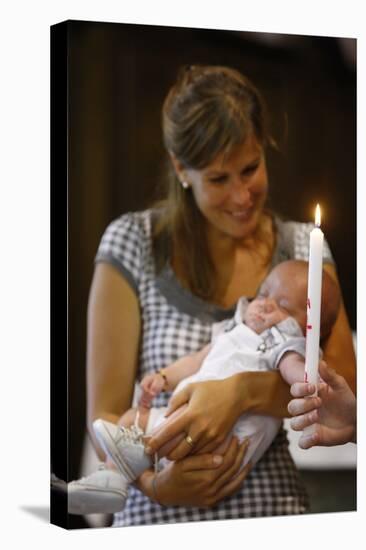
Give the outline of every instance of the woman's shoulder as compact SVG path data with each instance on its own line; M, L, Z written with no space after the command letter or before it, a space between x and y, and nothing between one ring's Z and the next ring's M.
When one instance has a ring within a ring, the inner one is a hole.
M114 228L115 231L123 231L127 229L135 231L140 231L148 233L151 226L151 221L154 213L152 209L145 209L147 210L135 211L129 211L122 214L118 217L111 221L108 227Z
M300 235L308 235L315 226L315 224L311 222L303 222L292 220L284 219L276 214L274 218L277 229L281 233L288 238L293 240Z
M312 222L305 222L290 220L285 220L277 216L274 217L277 234L277 238L278 248L281 253L286 255L290 259L295 259L308 260L309 252L309 244L310 234L316 225ZM328 243L324 239L323 256L324 261L334 262Z
M144 211L128 212L121 215L110 223L105 230L98 248L97 258L100 259L110 255L119 257L126 256L134 257L141 254L146 255L146 251L150 249L151 239L151 228L152 210L142 210Z
M154 213L152 209L148 209L140 211L130 211L122 214L118 217L112 220L105 229L101 243L112 244L117 247L127 241L136 246L137 244L141 246L144 242L149 243L151 239L152 218Z
M95 258L95 262L106 262L115 266L130 283L133 289L137 291L141 277L141 274L146 272L147 267L151 264L151 248L150 244L151 226L151 218L152 212L149 210L134 212L128 212L123 214L111 222L106 229L103 235Z

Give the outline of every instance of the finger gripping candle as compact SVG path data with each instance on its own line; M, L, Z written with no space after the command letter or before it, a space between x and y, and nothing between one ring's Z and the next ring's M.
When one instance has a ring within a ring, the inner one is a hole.
M311 231L310 236L309 254L308 275L307 312L306 343L305 370L305 381L317 385L318 379L319 348L320 330L321 300L322 276L323 246L324 235L320 228L320 209L319 204L316 206L315 221L316 227Z

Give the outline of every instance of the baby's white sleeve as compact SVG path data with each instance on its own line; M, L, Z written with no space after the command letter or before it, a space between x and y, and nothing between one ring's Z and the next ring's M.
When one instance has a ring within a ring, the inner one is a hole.
M302 356L305 360L305 350L306 342L305 338L301 336L302 337L295 337L291 338L276 348L275 357L273 363L273 369L278 368L279 363L284 354L288 352L295 352Z

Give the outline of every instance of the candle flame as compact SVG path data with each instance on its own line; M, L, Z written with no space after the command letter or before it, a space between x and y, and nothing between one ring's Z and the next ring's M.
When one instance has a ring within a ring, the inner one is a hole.
M315 225L318 227L320 227L321 223L321 212L319 204L317 204L315 212Z

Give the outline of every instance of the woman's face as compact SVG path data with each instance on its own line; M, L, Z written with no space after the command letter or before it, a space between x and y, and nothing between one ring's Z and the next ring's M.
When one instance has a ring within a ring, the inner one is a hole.
M189 169L185 171L186 178L192 187L192 191L198 207L206 219L213 234L217 233L225 235L235 239L242 239L248 237L256 228L267 194L268 184L266 166L263 148L252 134L244 143L234 147L229 155L220 154L205 168L201 170Z

